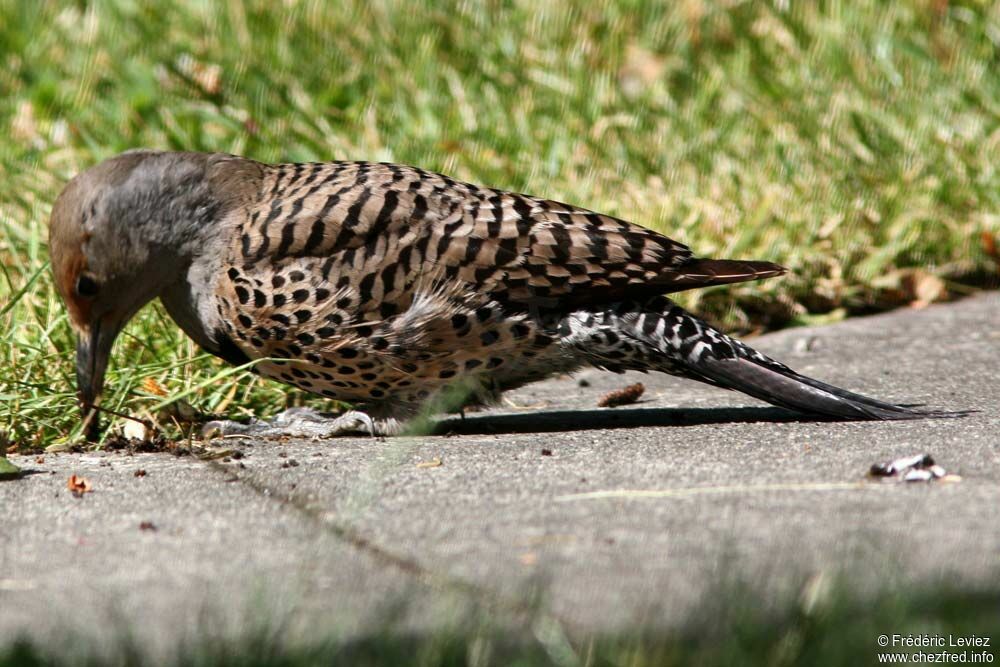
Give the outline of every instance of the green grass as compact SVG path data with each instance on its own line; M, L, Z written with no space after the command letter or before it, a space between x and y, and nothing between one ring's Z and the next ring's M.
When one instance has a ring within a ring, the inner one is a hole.
M135 146L233 152L268 161L361 159L409 162L465 179L577 203L660 229L707 255L777 260L795 271L785 279L689 295L684 302L734 329L775 326L931 299L989 282L998 265L988 252L1000 226L1000 7L986 2L673 2L294 2L31 2L0 0L0 422L16 445L37 447L75 436L71 333L48 274L45 225L51 203L66 180L81 169ZM115 351L107 405L136 413L160 399L140 389L143 378L155 378L171 395L208 380L222 368L188 343L158 307L150 307L133 322ZM191 400L202 412L268 412L303 397L242 374L195 392Z
M317 665L361 667L384 665L422 667L543 667L670 667L676 665L766 665L775 667L879 664L878 653L896 653L917 662L917 653L950 654L952 662L966 652L964 664L990 664L995 662L1000 638L1000 594L995 590L972 592L953 587L901 589L876 595L848 594L838 587L820 594L808 585L797 598L784 601L778 608L746 590L721 590L719 595L707 597L702 609L686 625L674 630L637 629L609 634L574 634L550 622L529 621L502 629L494 622L477 618L455 627L420 634L390 627L347 640L327 636L291 641L279 627L248 623L245 637L218 638L208 626L203 635L179 647L171 658L153 657L142 641L124 632L120 641L98 642L61 637L43 646L25 640L0 647L0 667L40 667L118 665L125 667L144 665L274 667ZM878 647L879 635L944 637L974 637L989 641L989 646L969 649L952 647L922 648L899 646Z

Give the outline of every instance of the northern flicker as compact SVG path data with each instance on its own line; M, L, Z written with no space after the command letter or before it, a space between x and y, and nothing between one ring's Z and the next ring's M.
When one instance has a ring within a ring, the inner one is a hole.
M299 411L267 424L215 423L220 431L328 435L360 430L390 434L450 387L464 386L469 400L487 401L507 389L587 366L615 371L661 371L740 391L773 404L816 415L852 420L917 418L943 415L880 402L804 376L718 331L671 302L664 294L692 288L768 278L785 272L770 262L701 259L684 245L632 223L559 202L472 185L414 167L356 162L269 165L230 155L135 150L112 158L74 177L55 202L49 227L54 278L79 336L76 361L79 393L91 438L98 433L96 410L113 342L125 323L145 304L157 296L176 323L202 348L235 365L258 359L253 372L359 408L334 420Z

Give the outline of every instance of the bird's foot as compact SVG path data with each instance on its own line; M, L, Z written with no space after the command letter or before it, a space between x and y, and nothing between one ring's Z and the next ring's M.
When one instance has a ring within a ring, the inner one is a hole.
M377 422L365 413L352 410L336 416L325 414L309 408L291 408L280 413L271 421L253 419L248 423L225 420L216 420L206 423L200 430L203 438L233 436L272 438L283 437L312 438L325 438L362 433L368 434L372 436L393 435L398 431L395 420L381 420Z

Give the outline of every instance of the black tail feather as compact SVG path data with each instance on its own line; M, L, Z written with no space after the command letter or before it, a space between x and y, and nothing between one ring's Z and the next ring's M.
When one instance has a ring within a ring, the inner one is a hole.
M796 373L779 364L765 364L754 359L741 357L725 359L708 357L702 359L692 370L720 385L743 392L777 406L808 413L818 414L845 420L897 420L960 417L968 413L954 412L926 411L887 403L845 390Z

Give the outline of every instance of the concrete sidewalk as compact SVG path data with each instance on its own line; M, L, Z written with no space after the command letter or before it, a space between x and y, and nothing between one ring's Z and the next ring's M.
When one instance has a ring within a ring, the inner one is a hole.
M0 487L0 646L22 633L50 646L75 634L112 643L126 631L155 650L202 637L236 637L252 622L304 637L369 632L405 601L407 622L430 628L462 617L477 606L513 618L539 600L542 614L573 632L681 624L725 581L743 581L774 597L792 591L815 572L849 572L863 589L888 576L895 582L996 584L1000 552L995 508L1000 507L1000 412L995 374L1000 356L1000 297L991 293L956 303L763 336L751 343L804 373L884 400L980 411L964 419L877 423L811 422L736 394L664 376L623 376L594 372L534 385L512 394L507 408L446 423L447 436L378 440L358 438L313 442L229 441L243 459L209 462L163 454L106 453L12 458L31 474ZM927 451L964 481L949 484L874 483L863 478L874 462ZM648 388L641 404L611 410L594 407L603 394L637 380ZM74 472L90 480L94 491L75 499L65 485Z

